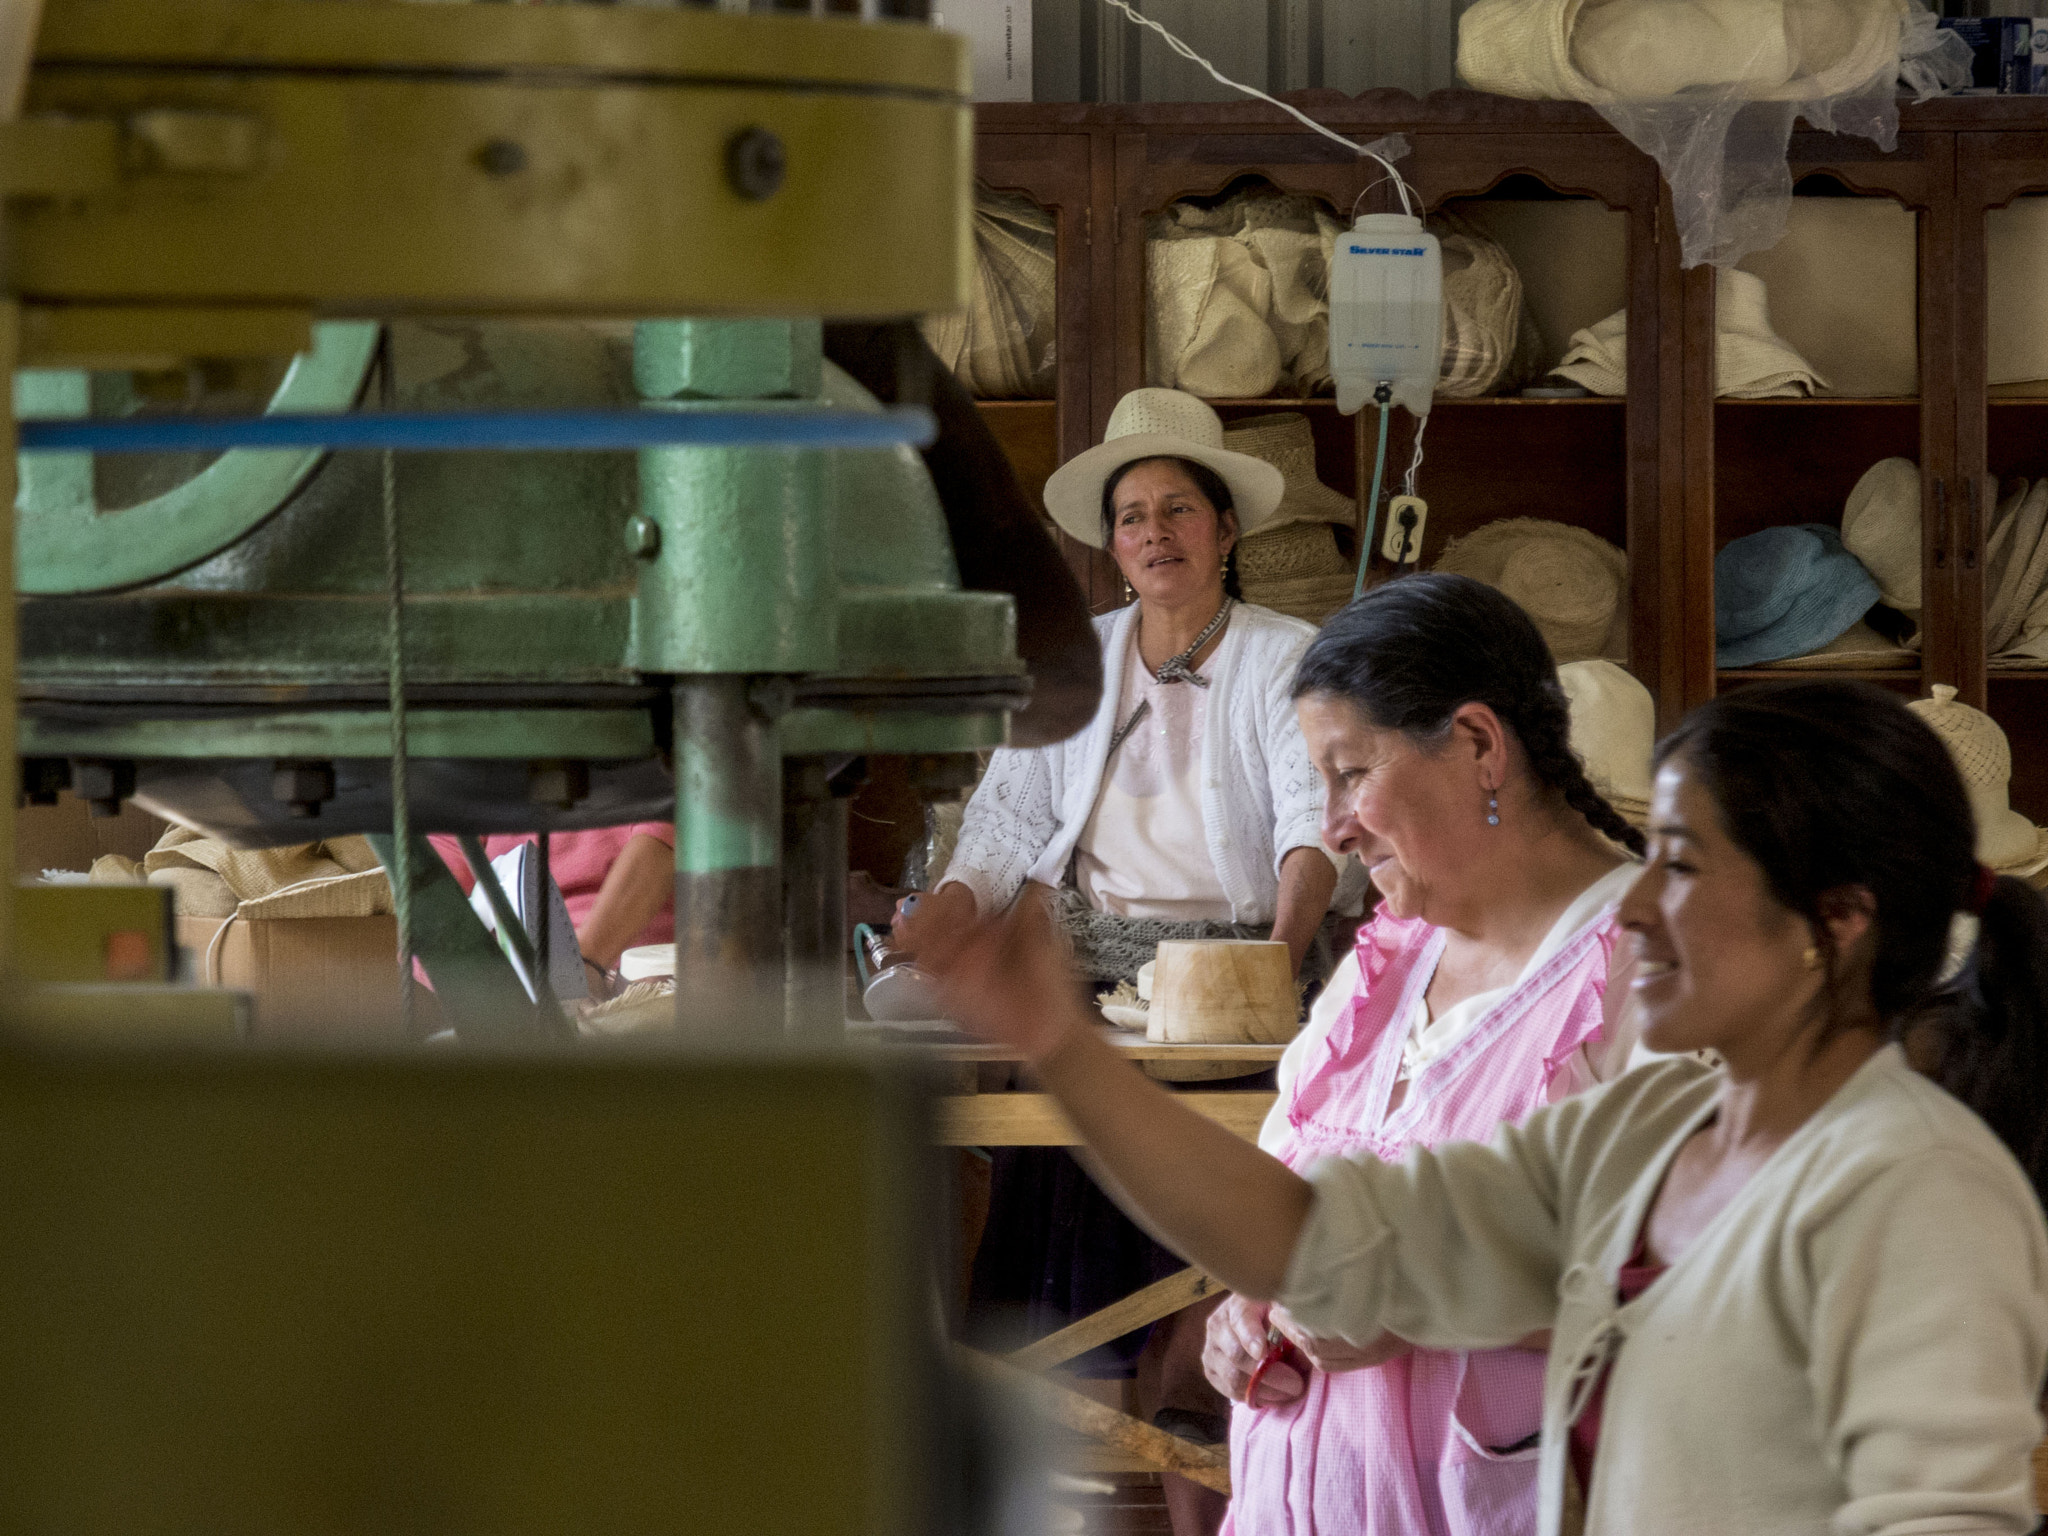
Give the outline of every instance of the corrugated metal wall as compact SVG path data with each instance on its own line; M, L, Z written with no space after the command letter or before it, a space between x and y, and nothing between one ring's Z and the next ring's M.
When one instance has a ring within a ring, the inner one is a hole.
M1454 69L1457 17L1472 0L1137 0L1138 8L1183 39L1228 76L1274 93L1322 85L1354 94L1378 86L1399 87L1418 94L1456 84ZM1040 101L1201 101L1235 99L1237 94L1211 80L1199 67L1172 54L1163 41L1097 0L1033 0L1035 96Z

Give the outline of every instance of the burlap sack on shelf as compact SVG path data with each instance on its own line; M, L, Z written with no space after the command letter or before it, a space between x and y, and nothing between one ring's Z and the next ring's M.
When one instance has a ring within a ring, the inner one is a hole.
M1150 343L1147 354L1157 363L1150 384L1179 389L1204 398L1242 398L1270 395L1281 382L1284 366L1277 340L1269 322L1272 300L1272 276L1247 247L1231 237L1186 234L1151 240L1147 249Z
M1522 327L1523 293L1521 278L1502 246L1470 229L1454 229L1441 235L1444 300L1444 349L1440 378L1434 392L1438 398L1473 398L1495 393L1513 364Z
M1335 238L1348 226L1313 198L1253 189L1208 208L1180 202L1152 221L1148 237L1148 382L1213 398L1252 398L1273 394L1310 396L1330 390L1328 274ZM1524 315L1521 280L1504 248L1473 225L1450 215L1431 221L1444 248L1445 351L1437 394L1448 399L1481 396L1535 374L1537 338ZM1263 286L1243 265L1241 250L1264 276Z
M975 271L970 306L966 311L922 317L919 326L936 353L975 397L991 399L1053 398L1056 381L1056 227L1052 213L1024 196L977 187L974 213Z
M94 863L90 878L103 883L143 882L172 888L178 914L199 917L341 917L391 915L394 909L388 880L366 838L354 836L294 846L258 849L238 849L185 827L173 826L139 863L111 854Z

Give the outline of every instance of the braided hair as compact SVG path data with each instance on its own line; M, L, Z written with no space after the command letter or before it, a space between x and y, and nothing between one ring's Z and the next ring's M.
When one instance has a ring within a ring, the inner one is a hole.
M1531 619L1511 598L1472 578L1444 573L1410 575L1375 588L1331 617L1310 645L1295 674L1293 698L1319 693L1348 700L1377 728L1395 730L1435 745L1449 731L1454 711L1469 702L1487 705L1521 744L1533 778L1601 833L1640 856L1646 841L1594 788L1569 743L1570 709L1547 644Z

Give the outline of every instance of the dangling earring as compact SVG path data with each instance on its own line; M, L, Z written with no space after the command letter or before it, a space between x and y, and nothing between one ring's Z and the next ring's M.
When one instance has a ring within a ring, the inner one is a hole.
M1134 598L1134 591L1126 575L1122 580L1122 591L1124 603L1128 604Z
M1809 946L1803 951L1802 960L1805 967L1810 970L1819 968L1821 961L1821 955L1819 949L1815 946Z
M1226 553L1222 558L1219 564L1219 573L1227 575L1229 566L1229 558Z
M1500 824L1500 818L1497 797L1490 794L1487 804L1488 812L1486 819L1488 825L1497 828Z

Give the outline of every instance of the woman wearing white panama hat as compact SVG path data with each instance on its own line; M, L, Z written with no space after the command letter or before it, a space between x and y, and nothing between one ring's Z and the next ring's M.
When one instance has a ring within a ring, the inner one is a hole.
M1286 942L1299 970L1330 910L1338 870L1319 842L1322 784L1310 760L1288 696L1294 667L1315 631L1306 623L1239 601L1231 563L1238 539L1273 515L1283 496L1282 472L1260 458L1224 448L1222 423L1206 403L1181 391L1147 387L1120 400L1101 444L1073 458L1049 479L1044 502L1067 534L1111 553L1136 601L1095 621L1104 651L1104 695L1091 727L1062 744L1027 751L999 750L966 811L956 851L944 874L897 924L897 938L910 949L1034 896L1060 912L1082 968L1099 984L1129 980L1160 938L1268 936ZM976 1265L974 1314L1008 1305L1031 1333L1049 1331L1181 1266L1116 1213L1065 1153L1006 1148L997 1155L989 1229ZM1179 1409L1183 1431L1221 1438L1225 1406L1201 1378L1198 1318L1155 1329L1149 1350L1162 1369L1139 1374L1146 1415ZM1215 1527L1222 1501L1189 1482L1168 1492L1181 1536ZM1084 1363L1111 1372L1130 1365L1127 1346L1119 1359Z

